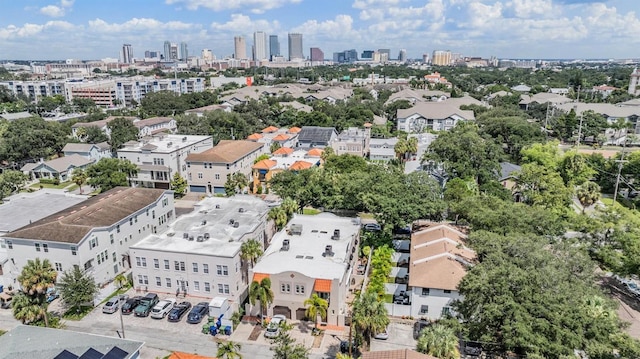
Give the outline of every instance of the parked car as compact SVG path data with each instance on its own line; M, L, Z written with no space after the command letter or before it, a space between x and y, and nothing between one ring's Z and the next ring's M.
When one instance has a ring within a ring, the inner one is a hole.
M103 305L102 311L103 313L112 314L116 312L119 308L122 303L122 300L120 296L115 296L111 298Z
M359 275L363 275L365 274L366 266L363 264L361 264L357 266L357 274Z
M402 235L410 235L412 230L411 225L408 225L404 227L396 227L393 229L393 233L395 234Z
M340 343L340 352L343 354L348 354L351 347L351 353L353 357L358 357L360 356L360 352L357 344L354 339L353 341L352 339L351 343L347 340L342 340Z
M281 324L286 322L286 317L283 315L274 315L268 325L264 335L267 338L274 338L278 336L280 332L280 328Z
M186 301L184 301L180 303L176 305L175 305L168 315L167 318L169 322L176 322L180 321L183 316L190 310L192 306L190 302Z
M419 320L414 323L413 332L413 337L414 339L418 339L422 330L423 329L428 326L432 324L430 321L426 320Z
M480 356L482 353L482 348L481 343L475 342L467 342L464 347L464 352L466 355L473 356Z
M48 288L46 292L47 297L46 298L47 303L50 303L56 299L60 297L60 295L57 289L53 288Z
M131 314L140 303L142 298L141 296L137 296L132 298L127 299L121 307L121 312L126 315Z
M142 299L139 305L135 308L134 312L135 316L144 317L148 316L153 307L158 303L159 299L157 294L153 293L149 293L144 297Z
M367 223L363 225L363 229L364 231L373 232L381 231L382 229L380 225L376 223Z
M201 302L192 308L187 317L187 323L193 324L197 324L201 322L204 317L208 315L209 307L209 303L207 302Z
M626 281L624 284L624 286L629 293L630 294L634 296L640 296L640 288L635 282L631 281Z
M374 337L374 339L383 340L387 340L389 337L388 328L386 328L383 332L377 333Z
M173 298L169 298L161 301L156 304L153 308L150 313L151 318L158 319L164 319L169 313L173 308L177 300Z

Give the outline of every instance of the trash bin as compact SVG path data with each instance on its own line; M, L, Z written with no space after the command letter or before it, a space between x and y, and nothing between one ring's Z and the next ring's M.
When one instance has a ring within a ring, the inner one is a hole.
M210 325L208 324L204 324L202 327L202 333L205 334L209 334L210 330Z
M224 329L224 334L227 335L231 335L232 331L232 330L231 326L225 326Z
M211 326L209 330L210 330L210 334L214 336L217 335L218 331L218 328L214 326Z

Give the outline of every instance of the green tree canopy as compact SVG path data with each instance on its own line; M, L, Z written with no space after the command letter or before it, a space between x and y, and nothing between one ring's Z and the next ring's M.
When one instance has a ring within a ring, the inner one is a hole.
M105 192L117 186L129 186L129 182L128 179L136 174L138 169L136 165L127 160L123 160L115 158L102 158L96 163L88 167L86 171L87 176L89 177L88 184L95 188L100 188L100 192Z
M138 140L139 130L133 123L130 119L122 118L117 118L107 124L108 129L111 131L110 134L109 144L111 145L113 152L123 147L124 143L133 140Z
M78 267L74 265L73 269L68 270L63 273L57 284L58 288L59 288L62 300L67 310L75 309L79 312L82 307L93 306L93 301L95 296L98 292L98 288L93 277L90 275L85 273Z

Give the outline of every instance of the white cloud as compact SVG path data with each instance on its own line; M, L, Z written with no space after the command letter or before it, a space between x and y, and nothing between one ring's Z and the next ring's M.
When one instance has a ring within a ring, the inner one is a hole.
M71 7L74 3L75 0L61 0L61 6L64 7Z
M514 12L516 17L524 18L528 18L535 15L543 15L546 17L553 15L553 6L551 0L513 0L505 4L507 7L511 7Z
M99 18L97 18L88 22L89 30L105 33L124 33L136 31L148 31L157 32L167 30L187 30L199 27L201 25L176 21L162 22L158 20L150 18L134 18L122 23L109 23Z
M375 6L387 7L393 5L397 5L403 2L407 2L409 0L355 0L352 6L357 9L366 9L370 7Z
M39 10L41 14L52 17L61 17L65 15L65 11L63 8L53 5L50 5L43 7Z
M77 26L65 21L49 21L44 24L35 24L27 23L20 27L14 25L10 25L4 28L0 28L0 39L30 38L34 37L44 32L51 30L56 32L73 30Z
M480 2L473 2L468 5L468 13L471 20L470 23L471 27L476 28L481 28L487 26L492 26L496 20L502 19L502 3L498 2L492 5L486 5Z
M348 36L348 34L352 32L353 18L348 15L341 14L336 16L333 20L320 21L314 20L308 20L301 25L296 27L291 31L295 32L299 32L305 35L313 36L319 34L321 34L329 38L338 38Z
M300 3L303 0L166 0L166 4L184 4L188 10L196 10L200 8L209 9L215 11L219 11L239 9L247 9L254 13L262 13L268 10L275 9L290 4Z
M215 30L241 34L247 32L259 31L274 32L278 30L280 26L277 21L271 22L264 20L252 20L249 16L241 14L232 14L230 20L225 23L220 23L216 22L212 23L210 27Z

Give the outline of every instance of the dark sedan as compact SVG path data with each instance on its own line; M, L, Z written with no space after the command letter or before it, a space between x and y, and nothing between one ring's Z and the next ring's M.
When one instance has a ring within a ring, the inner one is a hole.
M188 315L187 319L187 323L193 324L197 324L201 322L204 317L208 315L209 307L209 303L207 302L201 302L192 308Z
M121 310L122 314L126 315L131 314L140 303L140 302L142 298L143 297L137 296L126 300L126 302L122 305Z
M174 307L170 312L167 317L169 322L176 322L180 321L183 316L187 313L192 306L190 302L184 301Z

